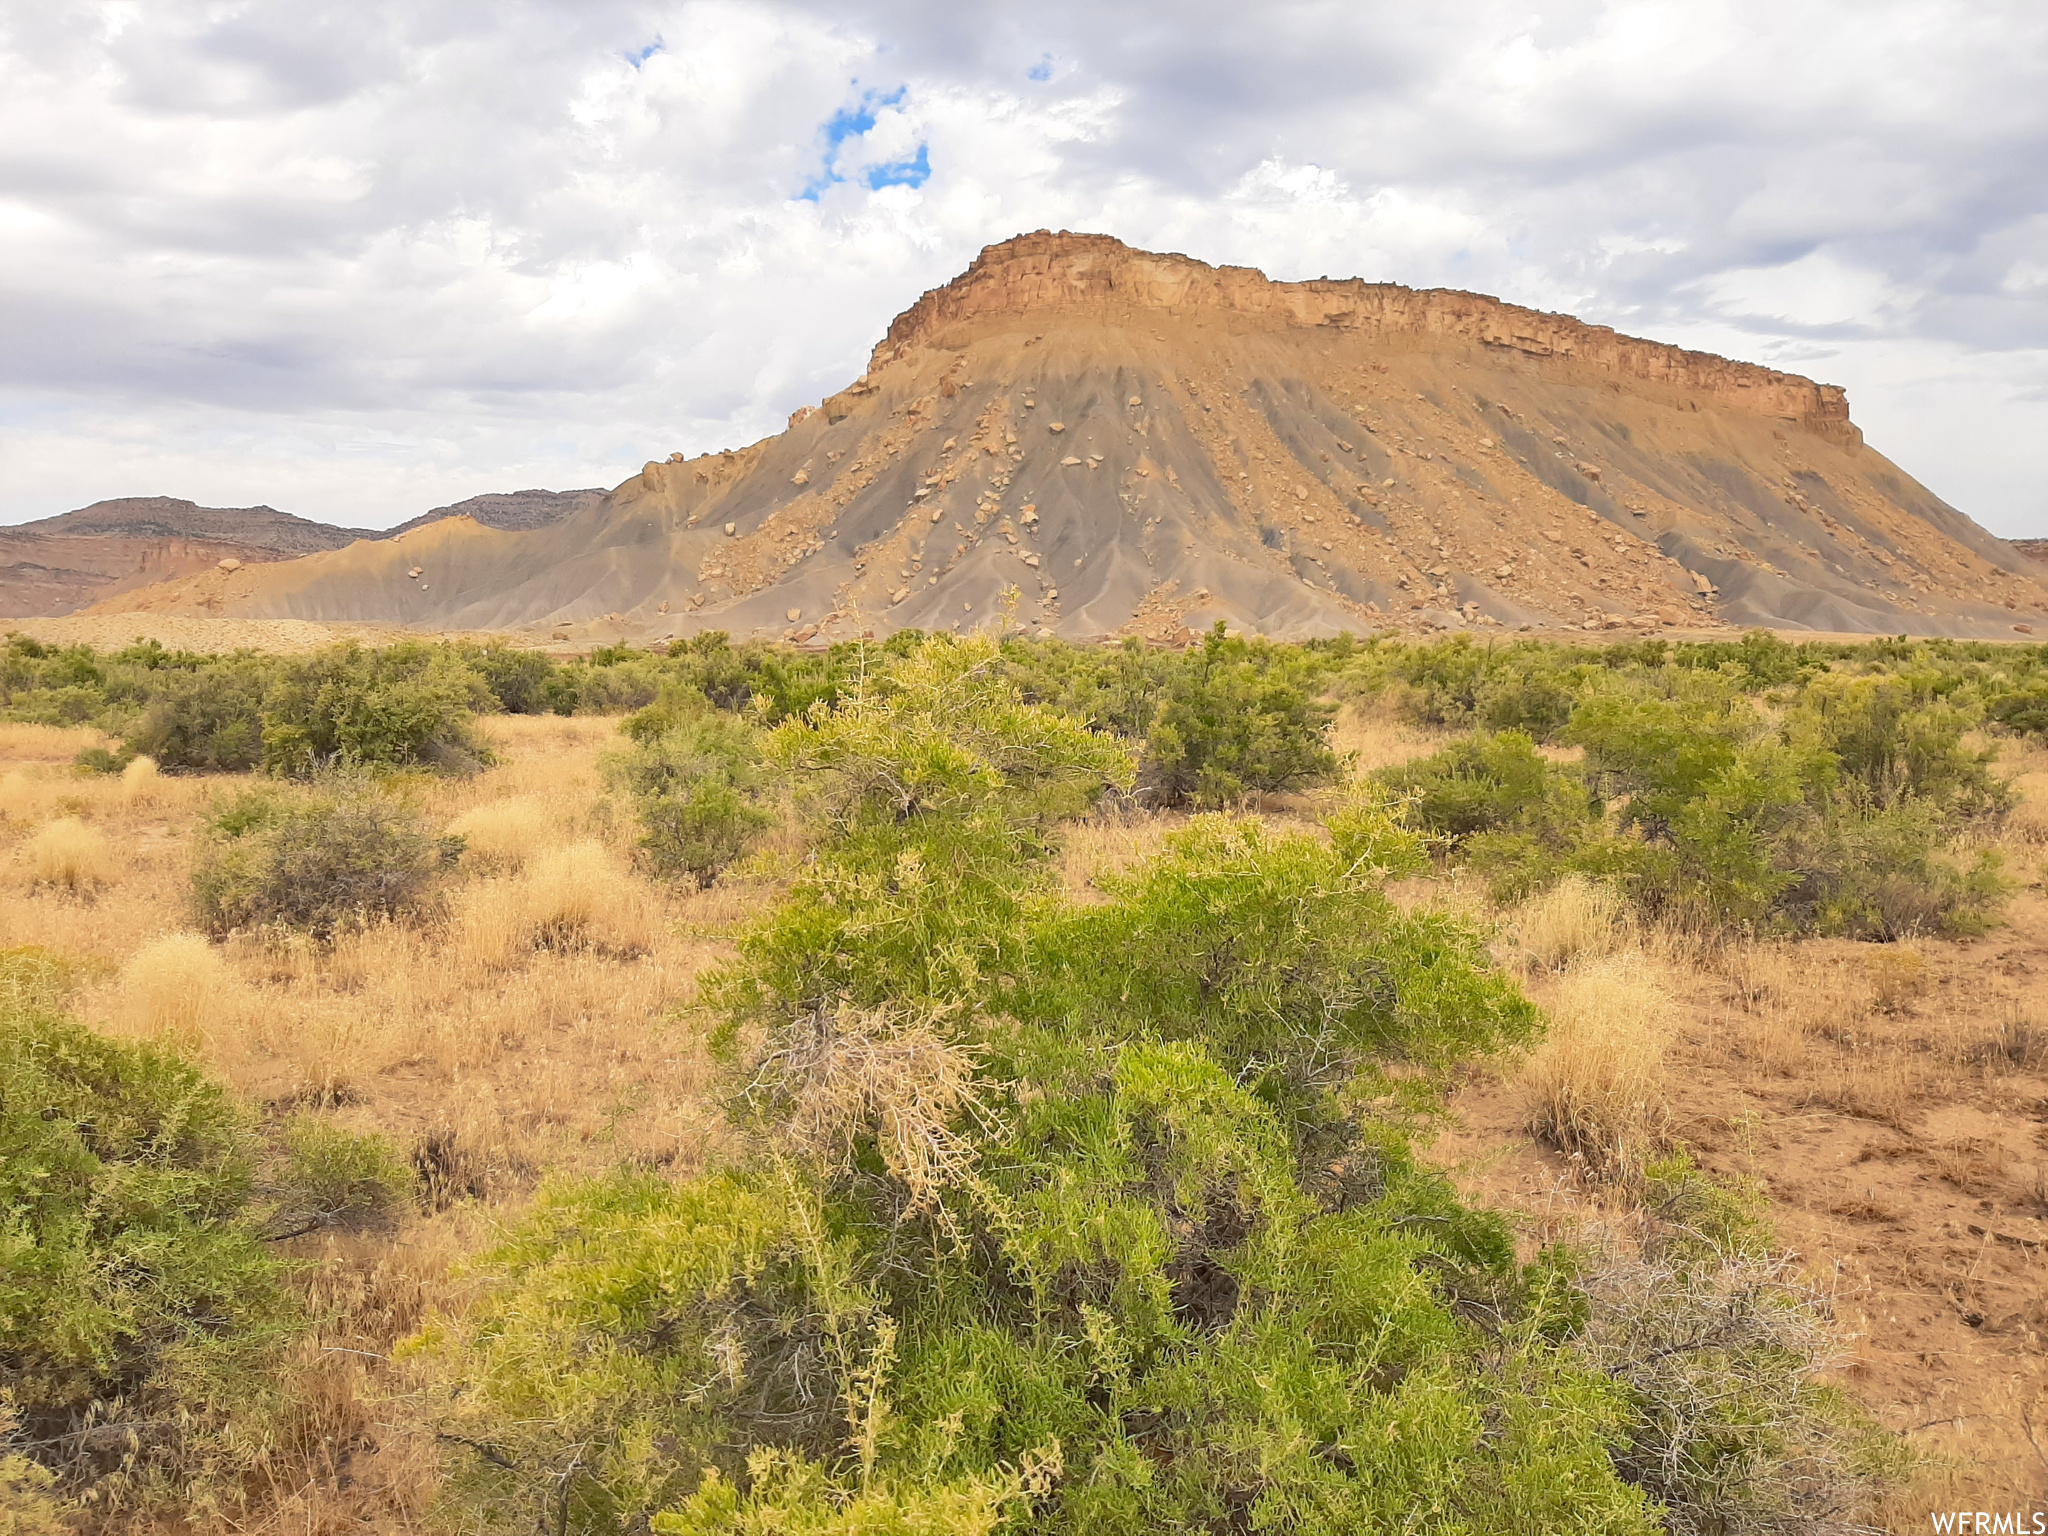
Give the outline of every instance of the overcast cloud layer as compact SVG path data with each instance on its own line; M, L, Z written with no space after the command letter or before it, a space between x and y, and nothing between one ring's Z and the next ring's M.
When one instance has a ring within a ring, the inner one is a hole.
M563 0L0 0L0 521L22 521L117 495L164 494L379 526L478 491L615 484L650 457L750 442L855 375L892 316L992 241L1038 227L1084 229L1291 278L1333 275L1466 288L1842 383L1871 442L1995 532L2048 535L2048 13L2039 0L1633 3L1077 3L978 8L955 3Z

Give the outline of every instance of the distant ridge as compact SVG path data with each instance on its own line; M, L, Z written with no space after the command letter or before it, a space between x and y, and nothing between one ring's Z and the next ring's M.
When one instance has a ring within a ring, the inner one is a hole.
M423 514L396 528L384 530L335 526L295 516L264 505L236 508L202 507L189 500L163 496L114 498L35 522L0 527L0 619L63 615L141 587L217 568L224 559L254 566L342 548L360 540L380 541L438 520L467 517L487 527L523 532L548 527L604 496L601 489L562 491L533 490L485 494Z
M509 531L532 531L554 525L602 499L607 493L602 487L558 492L536 489L505 493L487 493L447 506L435 508L372 538L393 537L448 517L468 517L484 526Z
M1825 632L2015 636L2036 631L2048 606L2048 570L1973 522L1865 444L1839 387L1471 294L1354 280L1273 282L1256 271L1134 249L1104 235L1037 232L987 247L960 277L922 296L888 326L863 375L773 436L735 452L651 457L639 474L554 526L513 535L463 519L256 569L209 573L109 600L106 609L383 623L577 637L657 639L709 628L816 644L910 627L954 631L1010 625L1085 641L1113 635L1182 640L1216 622L1285 639L1382 629L1684 631L1734 625Z

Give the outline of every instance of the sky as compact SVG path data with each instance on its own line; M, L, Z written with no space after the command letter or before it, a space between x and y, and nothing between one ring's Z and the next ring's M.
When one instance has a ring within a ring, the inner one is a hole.
M1638 0L1634 3L1043 0L1026 7L901 0L0 0L0 523L46 516L111 496L164 494L378 527L480 491L614 485L652 458L746 444L855 377L892 317L995 241L1038 228L1087 230L1289 279L1327 276L1462 288L1845 385L1866 438L1955 506L2005 536L2048 536L2048 7L2035 0Z

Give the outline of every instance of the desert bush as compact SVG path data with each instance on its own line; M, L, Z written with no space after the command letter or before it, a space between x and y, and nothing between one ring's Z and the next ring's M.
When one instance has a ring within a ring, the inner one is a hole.
M412 1171L384 1136L351 1132L318 1115L303 1113L292 1115L281 1128L282 1157L266 1178L265 1191L273 1207L270 1223L273 1232L302 1233L324 1227L365 1223L381 1218L402 1207L414 1183Z
M363 784L341 781L310 791L247 790L221 803L204 822L194 858L192 891L200 926L212 936L273 926L300 930L326 941L342 929L419 913L432 900L437 874L457 849L428 834L414 813Z
M1620 1180L1636 1179L1662 1147L1667 1133L1662 1063L1674 1002L1638 957L1622 957L1592 963L1567 973L1558 984L1549 1009L1549 1028L1525 1068L1523 1080L1530 1098L1529 1128L1561 1151L1581 1160L1598 1177Z
M28 839L23 850L31 881L77 894L114 882L118 874L117 860L103 833L76 817L68 816L48 822Z
M26 987L0 987L0 1364L37 1455L73 1489L113 1476L112 1485L144 1498L152 1481L171 1492L219 1461L222 1425L251 1404L252 1383L294 1320L277 1259L257 1228L251 1127L223 1093L190 1064L154 1046L115 1042L55 1016ZM34 966L19 952L0 957L0 973Z
M1986 717L2015 735L2048 740L2048 679L2016 687L2006 686L1993 689L1986 705Z
M640 726L633 748L607 756L602 765L606 781L629 799L642 830L638 845L643 862L656 876L709 885L721 870L739 858L775 818L757 800L763 785L757 732L741 721L701 707L694 712L665 714L657 730L635 716L627 724Z
M1535 642L1519 642L1505 647L1477 646L1470 635L1462 634L1422 645L1372 648L1350 670L1346 685L1352 693L1386 693L1409 719L1433 726L1519 732L1540 743L1552 740L1570 718L1578 687L1589 669L1588 662Z
M1626 1440L1627 1398L1558 1348L1573 1314L1550 1269L1518 1267L1506 1225L1470 1209L1363 1105L1396 1093L1376 1063L1437 1061L1527 1035L1535 1016L1459 924L1398 911L1380 886L1421 856L1382 799L1361 791L1318 837L1205 817L1087 910L1062 909L1041 879L1055 819L1128 761L982 668L986 644L936 640L905 656L879 698L862 689L775 732L770 752L809 783L817 861L746 941L713 996L737 1025L733 1111L762 1136L751 1164L676 1182L636 1173L556 1186L480 1268L478 1305L431 1331L456 1521L583 1532L846 1529L855 1511L874 1528L991 1528L1005 1519L1052 1532L1262 1528L1649 1532L1653 1513L1607 1459Z
M564 691L558 683L562 669L546 653L515 647L499 639L480 645L464 646L458 651L464 661L478 674L499 711L510 714L567 713L571 710L557 710Z
M411 642L373 651L347 644L279 668L263 700L262 763L266 773L303 779L323 770L420 764L447 771L467 771L490 758L474 728L474 712L495 702L483 680L448 649Z
M1430 756L1376 772L1374 779L1407 804L1410 822L1436 839L1447 852L1485 874L1496 900L1510 901L1550 884L1582 843L1600 832L1596 802L1576 775L1543 759L1528 736L1516 730L1494 734L1479 732Z
M1652 1217L1633 1240L1612 1235L1578 1282L1586 1301L1586 1326L1572 1347L1579 1356L1625 1389L1630 1401L1628 1440L1614 1458L1623 1476L1658 1499L1665 1529L1683 1536L1845 1536L1870 1529L1860 1518L1903 1459L1839 1389L1824 1384L1821 1374L1835 1363L1837 1340L1827 1320L1827 1300L1799 1279L1795 1257L1773 1250L1756 1195L1710 1181L1676 1158L1654 1170Z
M1314 670L1291 664L1269 644L1228 637L1221 623L1168 674L1148 734L1139 780L1141 790L1160 805L1217 808L1253 793L1271 793L1311 786L1334 776L1337 759L1322 735L1335 711L1316 695Z
M1321 1084L1343 1078L1366 1053L1426 1062L1490 1050L1526 1037L1536 1024L1533 1011L1511 984L1491 972L1477 933L1437 913L1403 914L1383 893L1386 865L1357 857L1347 844L1370 835L1358 816L1331 842L1298 832L1271 833L1255 821L1211 815L1169 837L1160 855L1126 874L1103 881L1108 902L1059 914L1040 928L1031 965L1038 1012L1084 1020L1101 1029L1199 1037L1224 1062ZM1389 820L1377 833L1389 845L1401 835Z
M1980 849L1972 855L1947 851L1942 810L1931 800L1905 799L1883 808L1864 808L1838 801L1789 829L1779 842L1776 858L1796 873L1778 900L1779 910L1801 930L1888 942L1924 934L1959 936L1980 933L1993 926L2012 889L1996 850Z
M144 1033L181 1046L195 1046L204 1041L210 1020L229 994L233 984L227 966L213 946L202 935L173 932L140 948L121 969L121 989L134 1023Z
M704 1468L717 1466L736 1479L744 1468L727 1426L775 1422L772 1444L828 1448L840 1439L854 1377L874 1347L875 1298L850 1277L850 1244L802 1189L777 1174L721 1173L678 1183L651 1174L621 1172L601 1182L559 1182L544 1189L530 1214L472 1266L484 1294L463 1318L435 1324L421 1345L452 1355L457 1365L441 1400L442 1431L483 1449L454 1459L452 1497L489 1528L590 1532L624 1530L697 1491Z
M282 664L274 659L239 654L198 665L159 666L150 670L147 701L123 733L123 751L150 756L166 768L207 772L247 771L264 761L265 699Z
M768 735L767 760L790 780L821 845L772 916L741 935L741 963L714 972L707 986L725 1010L787 1020L842 996L855 1005L960 1006L989 997L1022 963L1028 910L1051 885L1045 863L1053 821L1084 809L1107 783L1129 783L1130 757L1119 745L1044 707L1026 704L999 671L993 642L935 637L891 669L886 690L860 682L832 706L785 722Z
M0 1391L0 1536L68 1536L69 1529L53 1491L54 1473L14 1449L19 1439L18 1422L10 1392Z
M132 759L125 749L114 750L100 744L81 749L74 758L73 765L82 773L94 775L112 775L121 773Z
M1787 724L1794 734L1807 726L1836 761L1842 778L1860 788L1859 801L1884 811L1910 801L1949 817L1975 817L2005 809L2010 797L1989 772L1993 750L1968 748L1963 737L1978 722L1978 714L1934 693L1936 679L1908 676L1847 678L1832 675L1815 678L1798 693Z
M1430 756L1377 772L1375 777L1394 794L1409 801L1414 824L1434 836L1457 841L1487 832L1531 835L1545 845L1565 850L1584 834L1594 810L1592 799L1574 775L1544 760L1526 734L1511 730L1497 733L1477 733Z

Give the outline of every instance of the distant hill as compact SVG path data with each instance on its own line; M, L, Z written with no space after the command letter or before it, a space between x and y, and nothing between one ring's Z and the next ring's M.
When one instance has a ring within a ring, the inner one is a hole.
M444 507L435 508L376 537L393 537L447 517L468 517L484 526L507 531L530 531L550 527L602 499L606 493L601 487L558 492L540 489L484 494Z
M2041 563L2048 564L2048 539L2024 539L2011 541L2014 547L2030 558Z
M2048 613L2048 571L1949 506L1864 442L1841 388L1465 293L1350 280L1287 282L1088 235L1036 233L988 247L964 273L896 317L860 378L774 435L737 452L661 458L563 523L516 536L456 518L406 536L121 595L106 606L229 617L364 620L456 629L660 636L707 628L820 642L908 627L954 631L1008 623L1070 637L1184 637L1217 621L1284 639L1381 629L1665 631L1733 625L1821 631L2014 637Z
M600 489L559 492L539 490L487 494L430 511L393 530L340 527L298 517L267 506L216 509L173 497L120 497L31 523L0 527L0 619L63 615L151 584L219 568L224 559L254 566L342 548L360 540L378 541L447 517L467 517L492 528L520 531L544 528L603 497Z

